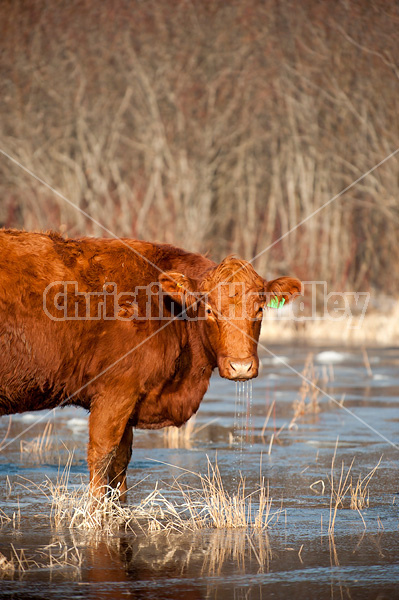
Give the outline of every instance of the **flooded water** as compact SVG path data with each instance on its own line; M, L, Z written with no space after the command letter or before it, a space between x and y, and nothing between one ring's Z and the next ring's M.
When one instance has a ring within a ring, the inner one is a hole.
M214 375L191 432L179 437L161 432L135 431L133 458L129 467L130 503L138 504L157 486L173 502L179 502L174 485L176 477L195 486L195 476L180 469L206 474L208 460L220 469L226 491L234 496L242 474L248 493L256 489L262 476L268 482L273 511L277 514L268 529L244 528L207 529L180 532L116 531L110 534L78 530L64 526L56 528L50 517L51 499L45 495L49 486L39 487L46 479L54 482L73 451L69 482L71 490L89 481L86 460L87 416L84 411L70 407L56 411L14 416L0 454L1 503L0 574L0 598L135 598L212 599L307 598L390 599L399 597L399 348L368 349L367 357L361 349L323 348L284 345L271 347L269 352L260 353L262 368L257 379L248 384L230 382ZM367 492L361 510L351 509L350 502L359 500L354 491L360 475L361 490ZM7 434L9 418L0 418L0 440ZM341 503L336 499L340 481L346 491ZM47 423L47 435L34 447L36 437L42 434ZM377 471L364 480L381 459ZM313 381L326 395L308 384Z

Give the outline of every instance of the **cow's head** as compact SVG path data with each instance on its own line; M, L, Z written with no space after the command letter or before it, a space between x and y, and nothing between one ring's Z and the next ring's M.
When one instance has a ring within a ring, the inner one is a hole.
M250 263L233 257L228 257L218 265L207 272L202 280L194 279L177 272L168 272L161 275L159 280L164 292L168 294L172 299L185 307L191 319L197 318L200 323L199 331L206 350L213 358L221 376L233 380L246 380L257 376L259 364L257 349L264 307L268 305L275 307L288 302L301 291L301 282L295 278L283 277L267 282L257 274Z

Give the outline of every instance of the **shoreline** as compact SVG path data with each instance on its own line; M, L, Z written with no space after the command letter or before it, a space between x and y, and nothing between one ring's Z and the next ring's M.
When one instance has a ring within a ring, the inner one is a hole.
M287 318L281 311L267 312L263 319L260 342L276 343L285 342L303 342L321 345L367 346L384 347L395 345L399 346L399 305L388 312L374 311L364 316L355 316L345 320L321 319L301 321Z

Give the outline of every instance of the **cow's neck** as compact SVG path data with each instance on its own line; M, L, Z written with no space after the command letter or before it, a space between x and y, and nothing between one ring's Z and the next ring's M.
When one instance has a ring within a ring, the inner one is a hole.
M211 344L206 334L203 321L198 321L194 324L196 325L196 330L194 334L197 340L200 340L201 348L200 353L204 360L210 365L212 370L217 367L217 355L215 350Z
M216 363L214 357L205 349L197 327L198 323L187 321L174 322L172 326L175 330L176 337L180 342L180 349L175 359L169 366L169 374L165 380L157 382L156 377L150 388L146 390L136 407L131 420L132 424L139 428L148 429L155 429L172 425L179 426L186 422L197 410L207 390L212 371Z
M182 361L182 367L181 376L188 379L203 377L209 379L213 370L217 365L216 355L205 343L201 333L200 322L184 322L185 331L185 342L181 349L180 358Z

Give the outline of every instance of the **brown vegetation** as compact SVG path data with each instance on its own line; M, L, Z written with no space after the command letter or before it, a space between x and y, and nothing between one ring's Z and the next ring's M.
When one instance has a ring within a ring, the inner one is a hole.
M363 523L364 528L367 528L366 523L361 511L369 507L369 485L380 465L382 456L374 467L363 477L360 473L356 478L353 474L353 467L355 460L354 456L347 468L343 459L340 468L336 473L336 467L335 463L338 445L338 438L336 444L332 459L330 475L326 477L328 485L325 484L323 478L312 483L310 487L315 493L324 495L326 489L330 488L330 500L329 505L330 511L328 529L328 534L334 536L335 525L337 514L339 509L349 508L357 511Z
M38 485L26 479L17 483L34 494L38 493L43 494L51 503L51 523L57 528L68 527L72 529L95 530L110 534L123 530L134 533L193 531L204 529L243 529L247 531L264 531L276 525L284 512L282 505L274 507L268 484L262 475L255 490L249 491L244 477L240 476L237 482L237 487L232 493L228 491L216 460L214 465L209 459L207 473L202 474L179 468L180 473L166 491L161 488L166 485L157 481L153 490L136 505L120 504L120 490L109 487L102 498L93 495L88 485L83 483L71 489L69 482L73 455L70 454L65 468L60 472L56 481L47 478L42 484ZM0 510L0 525L13 520ZM191 480L183 484L182 476ZM174 500L169 499L170 491L173 491Z
M318 385L319 381L319 377L315 370L313 359L313 353L309 353L306 359L303 371L302 372L302 382L300 387L298 396L293 402L294 415L289 425L289 430L295 425L298 418L311 414L314 415L320 412L319 397L321 391Z
M273 245L258 261L257 267L265 276L276 270L293 271L301 278L326 279L337 289L366 289L372 287L392 293L399 288L398 205L398 159L397 155L276 245L278 238L395 150L398 145L399 51L398 37L399 7L392 2L309 2L249 0L245 2L159 0L109 0L99 3L92 0L49 3L43 0L7 1L0 5L0 35L2 39L0 113L3 124L1 148L117 235L163 240L199 251L211 250L215 259L234 251L248 258ZM102 229L2 155L0 162L0 223L9 226L62 229L72 236L83 233L104 234Z
M48 421L42 433L31 441L21 440L20 443L20 450L21 454L25 453L31 455L42 457L43 453L47 452L51 449L53 441L52 436L53 424L49 421Z

